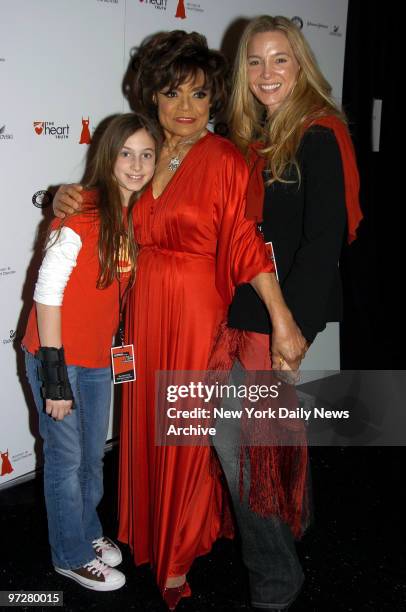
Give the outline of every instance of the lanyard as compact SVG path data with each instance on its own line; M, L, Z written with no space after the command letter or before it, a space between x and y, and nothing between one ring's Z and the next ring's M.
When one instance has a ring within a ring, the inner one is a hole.
M118 280L119 302L119 338L122 346L124 346L124 322L123 317L128 295L129 285L127 282L127 286L122 296L121 291L121 285L120 274Z

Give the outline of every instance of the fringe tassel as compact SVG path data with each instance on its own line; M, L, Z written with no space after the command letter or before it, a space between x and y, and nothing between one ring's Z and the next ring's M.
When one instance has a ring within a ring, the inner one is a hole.
M277 421L272 424L272 429L264 433L261 425L257 431L252 431L252 424L242 420L242 439L247 440L263 439L267 433L274 442L273 446L265 446L241 444L240 453L239 486L240 500L244 499L244 465L248 457L250 470L250 486L248 496L249 507L259 515L265 517L275 515L289 525L295 538L300 538L309 524L309 503L307 491L308 475L308 452L303 422L290 420L286 427ZM229 328L224 320L218 328L209 362L208 368L216 379L229 376L233 365L239 354L248 333L241 330ZM211 460L211 469L213 474L218 475L222 474L221 465L212 447ZM293 405L297 401L294 388L287 386L286 390L288 395L284 397L284 405ZM292 444L286 447L287 431Z

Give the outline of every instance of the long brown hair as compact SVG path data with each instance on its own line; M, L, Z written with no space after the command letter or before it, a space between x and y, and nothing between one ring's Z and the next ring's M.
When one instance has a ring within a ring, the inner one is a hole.
M136 265L137 247L134 235L132 219L132 209L146 186L140 191L131 195L127 211L123 215L123 211L119 187L113 173L115 163L122 148L127 139L138 130L145 129L154 140L157 148L156 153L157 158L162 137L159 126L152 120L145 116L138 113L127 113L114 116L101 136L97 146L97 153L90 159L86 174L87 180L86 189L97 190L97 196L94 208L85 208L85 212L93 212L97 209L100 225L98 244L98 250L100 269L97 285L98 288L107 288L119 275L119 266L120 248L125 244L127 250L126 255L130 269L130 285L134 282Z
M262 154L267 158L267 166L270 176L269 184L276 181L286 182L283 176L288 167L293 165L296 169L300 181L300 171L296 158L297 151L306 125L322 116L333 115L346 122L345 117L331 95L331 86L322 74L312 51L303 34L295 24L285 17L279 16L273 17L264 15L254 19L246 26L240 41L234 69L232 91L229 108L229 120L232 138L243 154L247 155L249 144L259 140L263 145ZM296 83L290 94L272 115L264 118L264 108L249 90L247 68L248 45L254 34L278 31L285 35L289 42L300 68Z

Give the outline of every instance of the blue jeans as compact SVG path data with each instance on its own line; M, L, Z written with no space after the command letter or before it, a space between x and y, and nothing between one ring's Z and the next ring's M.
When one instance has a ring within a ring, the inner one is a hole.
M37 373L38 361L34 355L25 351L26 372L39 414L39 429L43 440L44 466L44 489L47 511L49 535L53 564L64 569L74 569L80 567L94 559L96 555L91 542L102 536L103 532L97 512L97 507L103 497L103 465L104 447L108 429L111 394L111 368L88 368L68 365L68 374L74 397L74 410L61 421L56 421L45 412L43 399L40 393L41 386Z
M241 538L243 561L248 570L252 605L260 609L275 610L287 609L296 598L303 584L304 576L295 548L294 538L289 527L276 516L262 517L251 510L248 503L248 495L250 479L250 469L248 457L244 462L243 479L245 486L244 500L240 500L239 483L241 436L240 421L235 419L219 419L216 424L216 435L212 441L223 469L232 499L235 514ZM237 362L232 371L232 384L245 384L244 371ZM222 406L231 410L240 409L239 400L227 400L227 404L223 402Z

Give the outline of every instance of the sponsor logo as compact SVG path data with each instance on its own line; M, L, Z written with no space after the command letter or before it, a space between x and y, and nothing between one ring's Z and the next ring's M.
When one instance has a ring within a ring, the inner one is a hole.
M0 451L0 476L5 476L12 473L14 470L13 464L17 463L18 461L26 459L32 456L33 452L29 450L25 450L16 454L15 454L10 457L9 450L8 448L6 451Z
M7 133L6 130L6 125L2 125L4 126L0 126L0 140L9 140L13 139L13 134Z
M167 6L167 0L141 0L139 1L145 5L150 5L154 6L155 9L162 10L166 10Z
M0 58L0 62L4 62L7 60L5 58L1 57Z
M336 25L332 25L330 31L330 35L340 37L342 37L342 33L340 30L340 26Z
M90 144L91 140L91 137L89 129L90 120L89 117L85 120L82 116L82 129L79 144Z
M193 11L201 13L205 12L201 5L201 3L195 2L191 2L187 1L186 4L187 11Z
M35 131L38 135L42 134L44 126L44 122L33 122L33 126Z
M11 268L10 266L5 266L7 267L0 268L0 277L4 277L15 274L16 270Z
M70 127L68 124L64 126L55 126L54 121L34 121L33 125L35 133L39 136L53 136L57 139L67 139L69 136L69 131Z
M306 25L309 27L316 27L320 29L328 29L328 25L320 23L310 22L312 21L307 21Z
M16 331L14 330L9 330L9 337L2 340L2 342L4 345L13 343L16 337Z
M51 204L53 199L53 196L51 192L44 190L40 190L36 192L35 192L33 196L32 197L32 204L38 208L45 208Z
M7 448L7 451L3 452L0 451L1 468L0 472L0 476L4 476L9 474L13 472L15 470L14 469L9 458L9 452Z
M300 30L303 29L303 22L302 18L298 16L295 16L291 18L292 23L294 23Z

